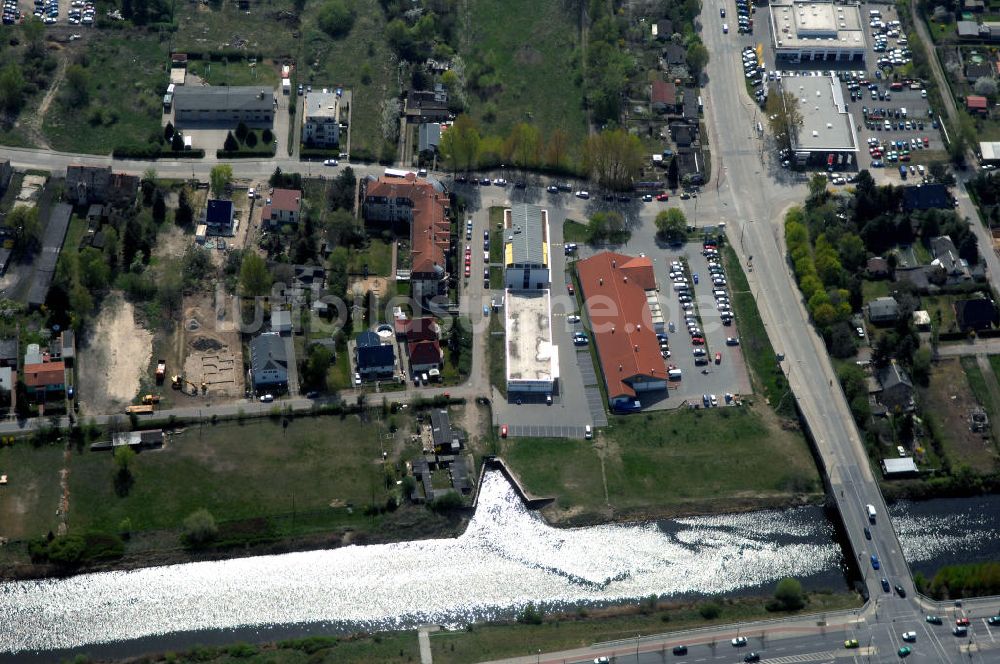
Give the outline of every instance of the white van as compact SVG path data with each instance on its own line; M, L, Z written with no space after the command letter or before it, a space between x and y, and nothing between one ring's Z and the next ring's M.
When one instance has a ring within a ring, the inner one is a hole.
M593 438L593 432L592 425L589 424L585 426L585 439L589 439L588 440Z
M881 16L881 14L880 10L876 9L871 9L873 10L869 10L869 16L873 19Z
M876 511L874 506L869 503L866 507L869 521L874 524L876 520Z
M682 371L679 369L673 369L668 371L668 379L672 381L678 381L682 379Z

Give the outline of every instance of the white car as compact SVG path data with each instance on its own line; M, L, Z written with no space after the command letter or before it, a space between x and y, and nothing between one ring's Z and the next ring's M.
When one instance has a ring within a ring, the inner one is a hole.
M581 319L579 315L571 315L567 317L567 322L575 324L575 323L579 323Z
M338 161L335 159L327 159L322 163L326 166L329 166L334 167L338 165Z
M259 400L263 403L269 403L274 401L274 396L271 394L265 394L261 396L260 396Z
M902 639L907 642L915 642L917 635L915 631L910 631L902 633Z
M360 373L356 372L354 374L354 385L357 387L361 385L361 378Z
M742 636L731 639L731 643L733 647L742 647L747 645L747 638Z
M493 183L495 186L499 186L502 187L507 185L507 181L503 178L496 178L498 179L494 179Z
M589 199L590 195L588 191L584 190L580 190L580 191L575 192L575 196L582 199Z

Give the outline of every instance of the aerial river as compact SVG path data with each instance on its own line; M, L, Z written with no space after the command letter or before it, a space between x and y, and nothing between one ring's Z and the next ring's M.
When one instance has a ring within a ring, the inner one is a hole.
M426 623L453 625L510 616L530 601L550 609L629 602L654 594L679 598L729 593L769 593L775 582L785 576L798 577L807 588L845 589L844 560L831 523L817 507L682 519L638 525L608 525L570 529L553 529L525 507L500 472L489 472L484 479L477 510L467 530L458 538L365 546L82 575L61 579L8 583L0 586L0 659L47 661L58 650L86 646L97 655L118 656L204 643L283 638L336 631L400 629ZM941 527L942 513L923 512L910 503L894 510L907 553L930 562L964 547L996 541L1000 526L1000 498L989 514L975 524L975 533Z

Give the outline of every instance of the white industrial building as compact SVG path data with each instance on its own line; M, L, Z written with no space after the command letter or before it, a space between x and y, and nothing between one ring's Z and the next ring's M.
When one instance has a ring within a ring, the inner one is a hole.
M858 141L854 122L843 96L842 87L836 77L832 76L784 76L780 83L780 91L794 96L802 121L800 126L790 128L792 136L791 143L797 166L819 167L830 170L841 170L857 167Z
M330 148L339 146L339 121L341 96L324 89L322 91L308 92L305 96L303 106L303 120L302 141L307 147Z
M550 282L550 268L548 216L546 210L534 205L521 204L505 210L504 217L504 274L505 288L515 290L533 290L548 289Z
M507 387L508 393L552 393L558 376L558 355L552 341L550 283L550 254L547 210L533 205L516 205L504 213L504 260L506 355Z
M858 4L845 4L819 0L779 0L768 5L770 24L776 59L794 62L864 62L866 43L860 8Z
M979 145L980 157L982 162L995 165L1000 163L1000 142L980 142Z

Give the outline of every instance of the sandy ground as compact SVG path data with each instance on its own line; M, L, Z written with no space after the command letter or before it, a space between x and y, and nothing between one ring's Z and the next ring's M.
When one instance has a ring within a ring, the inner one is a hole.
M141 375L148 369L152 353L152 333L136 325L133 306L122 298L120 294L112 294L106 300L84 347L80 351L79 364L80 400L85 412L92 413L110 412L113 408L131 401L139 393Z
M233 326L220 324L210 295L200 294L184 298L183 332L184 376L199 389L204 381L209 396L241 396L244 388L242 353L238 331Z

